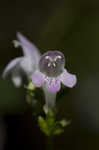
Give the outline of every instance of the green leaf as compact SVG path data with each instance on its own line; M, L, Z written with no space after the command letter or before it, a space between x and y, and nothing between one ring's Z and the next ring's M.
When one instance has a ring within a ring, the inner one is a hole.
M64 132L64 129L62 128L57 128L59 129L55 129L53 134L55 135L59 135Z
M33 83L32 82L31 80L27 86L25 84L24 87L25 88L28 90L34 91L35 89L35 87Z
M55 123L55 117L52 112L48 111L46 118L47 123L49 127L53 127Z
M70 121L64 120L64 119L60 121L56 121L56 115L53 110L49 109L47 113L46 114L45 120L42 116L39 116L38 118L38 122L41 130L45 135L50 137L51 135L51 137L55 135L59 135L64 132L64 127L65 127L70 124Z
M40 128L43 133L45 133L45 135L49 136L50 132L49 134L49 129L47 123L45 122L47 121L42 118L44 117L39 116L38 119L38 123Z
M71 122L72 121L62 120L59 122L62 126L63 127L64 127L68 126Z

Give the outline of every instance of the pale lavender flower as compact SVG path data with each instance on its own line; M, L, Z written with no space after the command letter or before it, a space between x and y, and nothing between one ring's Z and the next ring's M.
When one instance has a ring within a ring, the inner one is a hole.
M75 75L68 73L66 69L64 68L65 64L65 58L63 54L61 52L57 51L49 51L42 56L34 44L27 40L22 34L18 33L17 32L17 36L18 40L13 41L15 47L22 47L23 52L23 56L21 57L16 58L9 63L5 69L3 73L3 78L4 78L9 74L13 75L12 76L12 80L16 87L19 87L22 83L22 73L25 73L26 77L27 75L28 80L31 80L32 78L32 81L36 88L37 87L42 87L45 95L45 99L47 108L50 107L54 107L55 105L56 98L56 94L60 89L60 84L61 82L66 86L71 88L76 84L77 80Z
M18 87L22 84L22 74L25 73L29 81L30 80L32 79L32 75L34 71L38 69L38 65L40 58L40 54L38 50L34 44L27 40L28 39L24 37L21 33L17 33L17 36L18 40L14 40L13 42L15 47L20 47L18 46L22 47L23 52L23 56L21 57L16 58L14 59L9 63L8 64L5 69L3 73L3 78L4 78L9 74L13 75L12 76L12 80L15 86Z
M49 92L55 93L59 91L60 89L60 84L62 81L63 85L64 85L70 88L71 88L76 85L77 80L76 75L70 73L64 68L65 64L65 58L63 54L61 52L57 51L50 51L46 52L43 56L41 56L39 63L39 70L36 70L32 77L32 81L35 86L37 87L41 87L42 85L46 85L45 86Z

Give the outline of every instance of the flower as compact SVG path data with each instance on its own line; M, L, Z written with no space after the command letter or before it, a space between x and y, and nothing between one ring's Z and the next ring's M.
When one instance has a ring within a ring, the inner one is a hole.
M60 52L55 50L56 51L49 51L45 53L45 54L41 56L39 63L39 70L36 70L32 76L32 80L33 84L37 87L42 87L40 86L45 85L49 92L55 93L59 91L60 89L60 84L61 82L66 86L70 88L71 88L76 85L77 80L76 75L70 73L64 68L65 64L65 59L64 55Z
M5 80L5 77L9 74L11 74L13 83L17 87L21 86L22 82L22 75L24 74L26 75L28 80L31 80L35 87L42 87L44 92L45 98L46 108L53 107L55 106L56 97L56 93L60 90L60 84L61 82L66 86L71 88L76 84L77 80L76 75L68 73L68 71L64 68L65 64L65 58L63 54L61 52L57 51L49 51L43 55L42 56L34 44L32 43L25 37L20 33L17 33L17 36L18 40L14 40L13 42L15 47L22 47L23 53L23 55L24 56L13 59L6 67L3 73L3 77Z
M14 59L9 63L8 64L5 69L3 73L3 77L5 80L5 77L9 74L13 75L12 76L12 80L15 86L17 87L21 86L22 82L22 75L24 72L27 77L29 81L30 80L32 79L32 75L34 72L34 71L38 69L38 63L40 59L40 54L38 50L34 44L33 44L24 37L21 33L17 33L17 36L18 40L14 40L13 42L15 47L20 47L18 46L22 47L23 52L23 56L21 57L16 58Z

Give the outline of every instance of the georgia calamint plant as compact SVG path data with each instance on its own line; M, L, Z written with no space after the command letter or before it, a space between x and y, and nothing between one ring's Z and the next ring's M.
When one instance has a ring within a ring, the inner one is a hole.
M64 120L58 121L56 119L55 105L56 101L56 97L57 91L58 93L61 88L61 83L65 86L70 88L74 87L77 81L76 75L69 73L65 67L65 58L63 53L57 50L51 50L41 55L38 49L34 44L27 40L28 39L21 34L22 33L17 33L17 36L18 40L14 40L13 43L15 47L21 47L23 51L23 56L21 57L16 58L9 63L8 64L3 73L4 80L6 76L10 74L13 82L16 87L20 87L22 84L22 78L23 74L25 74L29 83L27 87L28 93L29 96L31 92L34 93L36 88L41 87L44 92L45 98L45 105L42 106L42 111L44 111L46 116L47 117L37 116L38 123L41 130L47 136L51 137L58 134L62 133L65 126L68 125L69 121ZM32 96L32 100L34 99Z

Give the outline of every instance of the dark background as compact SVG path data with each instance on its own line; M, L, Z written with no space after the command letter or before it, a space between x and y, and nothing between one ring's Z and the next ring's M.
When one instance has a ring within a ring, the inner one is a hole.
M40 50L41 54L48 50L53 49L61 50L64 54L66 58L66 68L72 73L76 73L78 80L78 82L75 88L71 89L67 95L59 101L57 105L61 118L67 118L72 119L71 125L66 128L64 134L54 138L54 150L66 149L71 150L73 149L78 150L94 150L99 150L99 1L97 0L49 0L30 0L32 1L20 0L15 1L13 0L5 1L1 0L0 3L0 71L1 75L6 64L12 59L18 56L23 55L21 49L16 49L13 47L12 40L16 39L16 33L19 31L29 38L31 41L35 43ZM25 95L25 91L22 86L22 88L16 89L12 83L10 78L4 81L0 76L0 150L9 150L26 149L31 150L46 149L46 139L37 126L34 121L32 115L31 110L28 109L26 105Z

